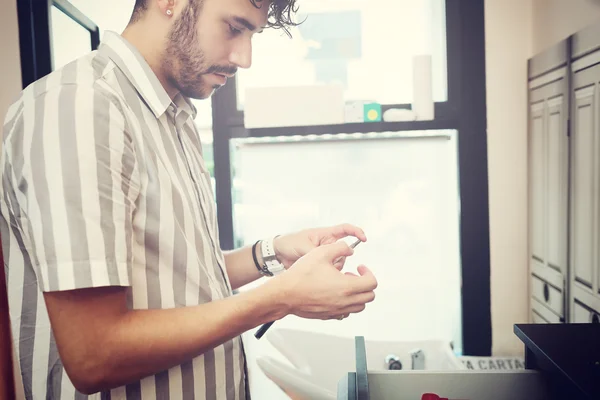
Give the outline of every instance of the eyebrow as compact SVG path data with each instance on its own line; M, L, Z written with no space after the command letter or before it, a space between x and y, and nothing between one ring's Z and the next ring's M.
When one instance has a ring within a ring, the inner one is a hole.
M257 31L258 28L252 23L248 20L242 17L235 16L235 17L231 18L236 22L242 25L246 28L251 31ZM264 28L262 26L258 32L258 33L262 32Z

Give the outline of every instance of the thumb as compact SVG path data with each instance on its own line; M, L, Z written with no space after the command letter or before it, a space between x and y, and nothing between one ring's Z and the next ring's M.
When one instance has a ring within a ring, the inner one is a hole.
M377 280L371 270L363 265L361 265L356 268L358 273L362 278L361 285L363 290L374 290L377 288L378 284Z
M345 262L346 258L344 257L338 257L334 262L334 267L340 271L343 269Z
M342 241L338 241L338 242L328 245L321 246L321 248L324 252L326 259L334 263L341 257L347 257L352 255L354 251L346 242Z
M358 272L360 276L370 275L374 276L370 269L364 265L361 265L357 267L357 272Z

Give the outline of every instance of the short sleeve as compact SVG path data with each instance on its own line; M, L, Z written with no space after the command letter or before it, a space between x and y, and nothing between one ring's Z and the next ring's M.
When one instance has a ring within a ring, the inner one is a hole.
M53 291L105 286L129 286L131 278L133 231L133 218L140 185L134 143L128 131L127 121L119 102L96 88L73 85L61 85L24 102L23 110L15 126L20 128L12 133L6 143L10 161L10 179L3 178L5 189L11 192L9 208L23 239L23 251L33 265L42 291ZM5 167L3 174L9 173Z

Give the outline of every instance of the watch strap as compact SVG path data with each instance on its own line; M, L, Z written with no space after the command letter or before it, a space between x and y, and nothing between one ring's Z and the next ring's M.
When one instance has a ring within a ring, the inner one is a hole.
M276 274L282 273L285 269L284 265L277 259L273 242L274 242L274 238L269 238L261 241L261 249L263 261L263 265L266 270L269 276L278 275Z

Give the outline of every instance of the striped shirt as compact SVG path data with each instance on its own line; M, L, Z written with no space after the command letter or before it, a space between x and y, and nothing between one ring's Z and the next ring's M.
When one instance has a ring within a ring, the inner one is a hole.
M172 101L140 53L120 35L108 31L99 49L67 65L26 88L9 110L5 119L2 155L0 161L2 190L0 228L5 261L13 338L27 399L245 399L244 353L240 336L181 365L108 392L86 396L76 391L64 370L51 330L42 292L109 286L127 286L129 309L164 309L196 305L224 298L232 293L219 243L214 198L208 172L203 161L201 144L193 122L196 112L189 99L179 95Z

